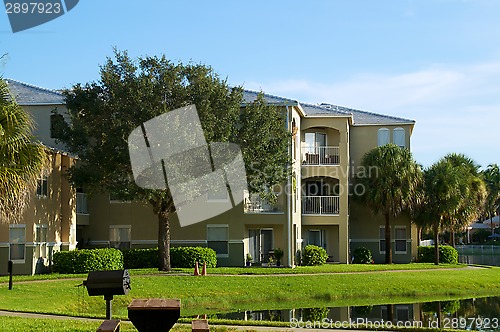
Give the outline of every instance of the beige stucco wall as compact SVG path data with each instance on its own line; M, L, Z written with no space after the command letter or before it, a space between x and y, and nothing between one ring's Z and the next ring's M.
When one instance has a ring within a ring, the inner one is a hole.
M33 137L46 145L64 151L66 147L61 143L50 137L51 135L50 129L51 127L51 120L50 116L52 111L55 109L66 118L68 118L67 111L64 105L23 105L22 108L26 111L32 116L35 126L33 132Z
M47 197L38 197L35 191L29 196L26 209L17 224L25 225L25 260L14 263L14 273L19 274L33 274L37 268L41 269L41 265L48 267L52 251L72 249L76 247L76 206L74 194L64 174L72 162L72 158L53 152L49 152L49 167L47 171L48 193ZM0 274L6 274L9 255L9 223L0 223ZM47 258L37 257L35 247L40 244L35 242L36 225L43 225L47 227L47 240L46 245L48 249Z

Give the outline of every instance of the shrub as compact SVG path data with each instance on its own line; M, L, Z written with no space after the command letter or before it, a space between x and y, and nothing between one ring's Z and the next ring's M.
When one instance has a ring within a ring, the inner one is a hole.
M112 248L106 248L102 249L89 249L66 251L56 252L53 257L53 268L55 272L72 274L73 273L85 273L93 271L106 270L114 270L123 269L123 255L120 250Z
M170 249L171 263L172 267L181 268L193 268L197 260L201 264L206 263L208 267L216 267L217 261L216 253L213 249L204 247L175 247Z
M308 245L304 248L302 257L303 259L303 263L304 265L309 266L321 265L325 264L328 257L326 250L318 246L312 245Z
M353 255L353 263L356 264L369 264L373 262L372 254L370 250L364 247L359 247L354 250Z
M450 246L439 245L439 263L452 264L458 264L458 253L456 249ZM434 257L434 246L418 246L418 261L424 263L433 263L435 258Z
M159 253L158 248L146 248L144 249L130 249L123 252L124 267L128 269L149 268L158 268L159 258Z

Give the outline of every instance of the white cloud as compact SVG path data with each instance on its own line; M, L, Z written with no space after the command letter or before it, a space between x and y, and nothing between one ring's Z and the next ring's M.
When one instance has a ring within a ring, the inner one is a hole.
M415 119L417 123L413 137L413 148L418 160L427 165L433 162L446 153L455 151L468 154L482 164L494 162L500 163L500 148L497 143L500 139L500 61L460 66L436 65L421 70L393 75L374 74L370 73L352 76L348 81L317 82L296 79L267 82L251 82L244 86L250 89L261 89L265 92L312 103L326 102L386 114Z

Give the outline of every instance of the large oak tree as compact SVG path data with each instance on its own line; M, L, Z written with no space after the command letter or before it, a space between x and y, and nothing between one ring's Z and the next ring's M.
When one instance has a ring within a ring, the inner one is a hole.
M232 142L240 145L246 167L249 189L254 192L262 192L286 179L289 160L288 146L290 135L287 130L285 113L279 108L266 104L261 94L253 103L244 106L242 96L243 92L240 87L232 88L209 67L201 64L184 64L171 62L164 56L144 57L132 60L125 52L115 51L115 58L109 58L101 68L99 81L82 84L77 84L65 92L70 123L61 123L62 131L60 138L79 159L79 163L69 171L69 177L76 187L82 187L90 194L103 191L111 193L122 199L133 199L149 203L158 218L158 244L160 252L159 270L171 270L169 253L170 245L170 219L176 210L169 187L164 190L146 190L138 187L133 179L127 143L127 139L132 130L146 121L166 112L192 104L196 106L207 142Z

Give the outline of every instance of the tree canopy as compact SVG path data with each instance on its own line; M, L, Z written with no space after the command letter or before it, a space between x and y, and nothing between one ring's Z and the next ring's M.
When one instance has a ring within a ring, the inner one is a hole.
M140 200L149 203L158 216L159 226L160 270L169 270L169 221L171 214L176 212L170 190L148 190L138 187L133 179L127 143L128 136L132 130L146 121L166 112L193 104L196 106L206 140L216 142L230 142L239 144L243 154L250 191L261 192L285 180L290 159L288 152L289 134L286 127L286 115L282 109L266 104L262 95L249 105L243 105L242 87L230 87L208 65L173 63L164 56L156 56L131 59L126 52L115 51L115 58L109 58L101 68L99 81L76 85L65 93L70 120L70 124L62 124L63 129L60 138L68 147L71 152L77 154L80 161L69 173L71 181L78 187L82 187L90 194L105 191L110 192L120 198Z

